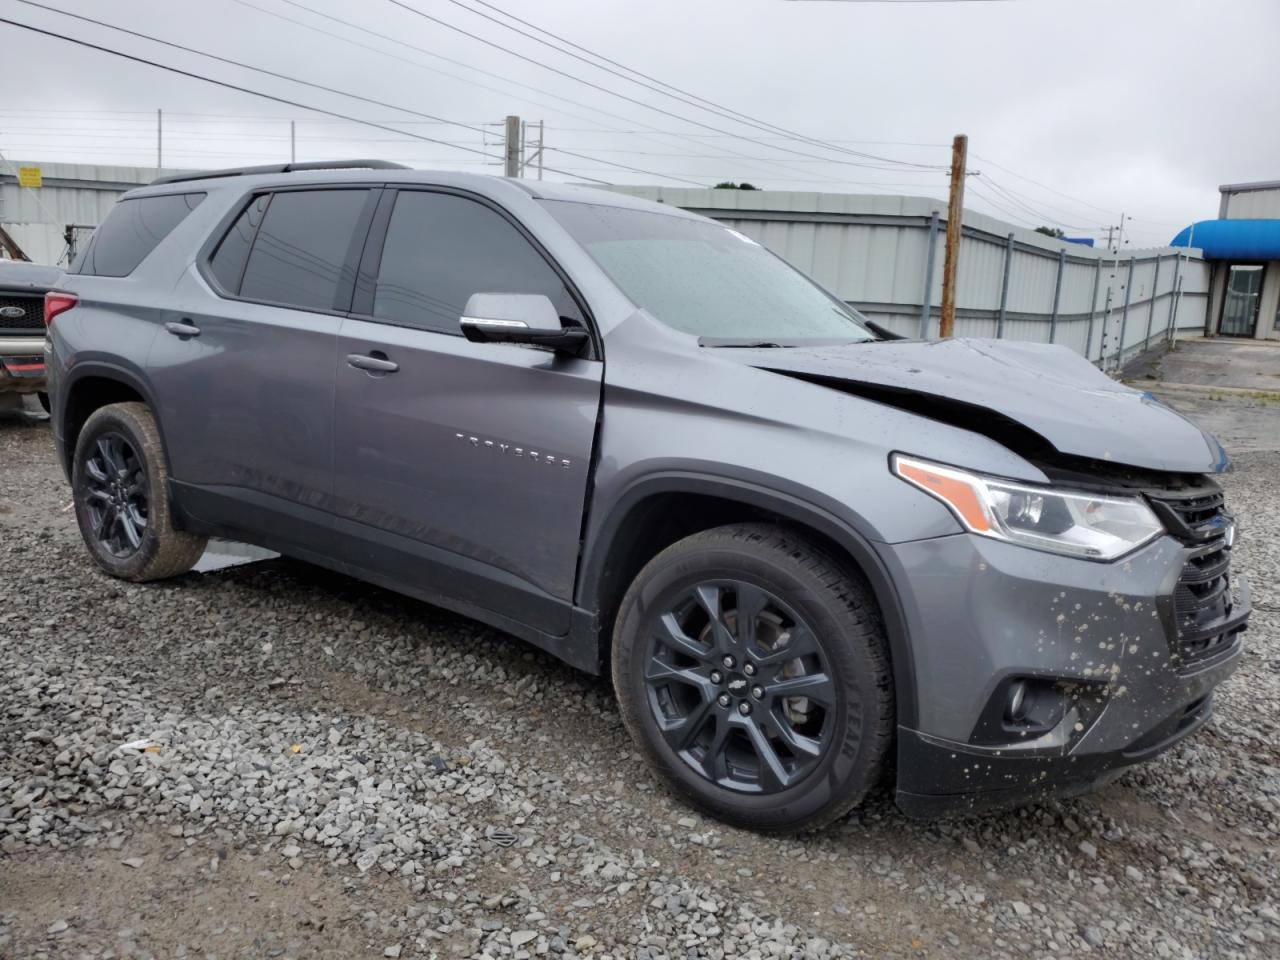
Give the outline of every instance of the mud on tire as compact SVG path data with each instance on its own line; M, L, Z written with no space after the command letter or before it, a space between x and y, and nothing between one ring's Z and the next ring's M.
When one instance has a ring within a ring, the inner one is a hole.
M168 501L168 470L163 446L153 414L145 404L136 401L106 405L91 414L78 436L72 464L72 489L77 520L89 553L104 570L115 577L136 582L155 580L179 575L191 569L205 549L207 538L173 528Z

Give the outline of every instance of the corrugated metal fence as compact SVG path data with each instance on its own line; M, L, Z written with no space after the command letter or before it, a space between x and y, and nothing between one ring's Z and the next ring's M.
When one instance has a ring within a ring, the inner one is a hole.
M957 296L956 336L999 337L1067 345L1109 371L1160 338L1203 331L1210 271L1197 252L1170 248L1124 250L1120 255L1058 240L967 210L964 217ZM888 329L912 336L937 336L946 208L934 199L913 197L618 186L619 191L675 205L717 219L764 244Z

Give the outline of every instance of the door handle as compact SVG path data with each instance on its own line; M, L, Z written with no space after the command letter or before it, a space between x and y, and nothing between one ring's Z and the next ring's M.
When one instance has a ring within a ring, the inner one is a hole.
M374 355L350 354L346 357L348 364L355 368L377 373L390 373L398 371L398 364L382 356Z
M164 324L165 329L170 333L183 338L198 337L201 332L199 328L195 326L193 322L188 319L184 319L181 321L175 322L171 321Z

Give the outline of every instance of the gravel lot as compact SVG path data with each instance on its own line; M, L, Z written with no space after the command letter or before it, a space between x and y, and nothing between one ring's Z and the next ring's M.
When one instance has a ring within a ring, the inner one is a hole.
M623 731L607 687L480 625L301 564L279 559L149 586L124 585L97 572L82 549L45 424L0 420L0 957L563 957L690 958L853 957L1280 956L1280 510L1276 496L1280 453L1255 450L1242 454L1225 484L1244 525L1236 563L1251 575L1257 607L1242 668L1220 693L1216 718L1188 743L1090 797L986 817L922 825L906 821L884 797L816 837L775 840L723 827L678 805L649 776ZM1277 405L1227 397L1240 418L1280 417Z

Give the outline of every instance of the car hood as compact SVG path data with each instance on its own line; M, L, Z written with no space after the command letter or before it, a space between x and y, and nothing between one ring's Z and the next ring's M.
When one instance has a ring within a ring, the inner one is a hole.
M1193 473L1217 473L1226 469L1229 461L1220 443L1149 393L1134 390L1112 380L1067 347L989 339L948 339L936 341L881 341L837 346L715 350L717 354L761 369L816 382L971 429L1007 442L1010 437L1049 446L1061 454L1152 470Z
M44 292L55 286L64 273L63 268L16 261L2 260L0 264L0 288L14 290L18 289Z

